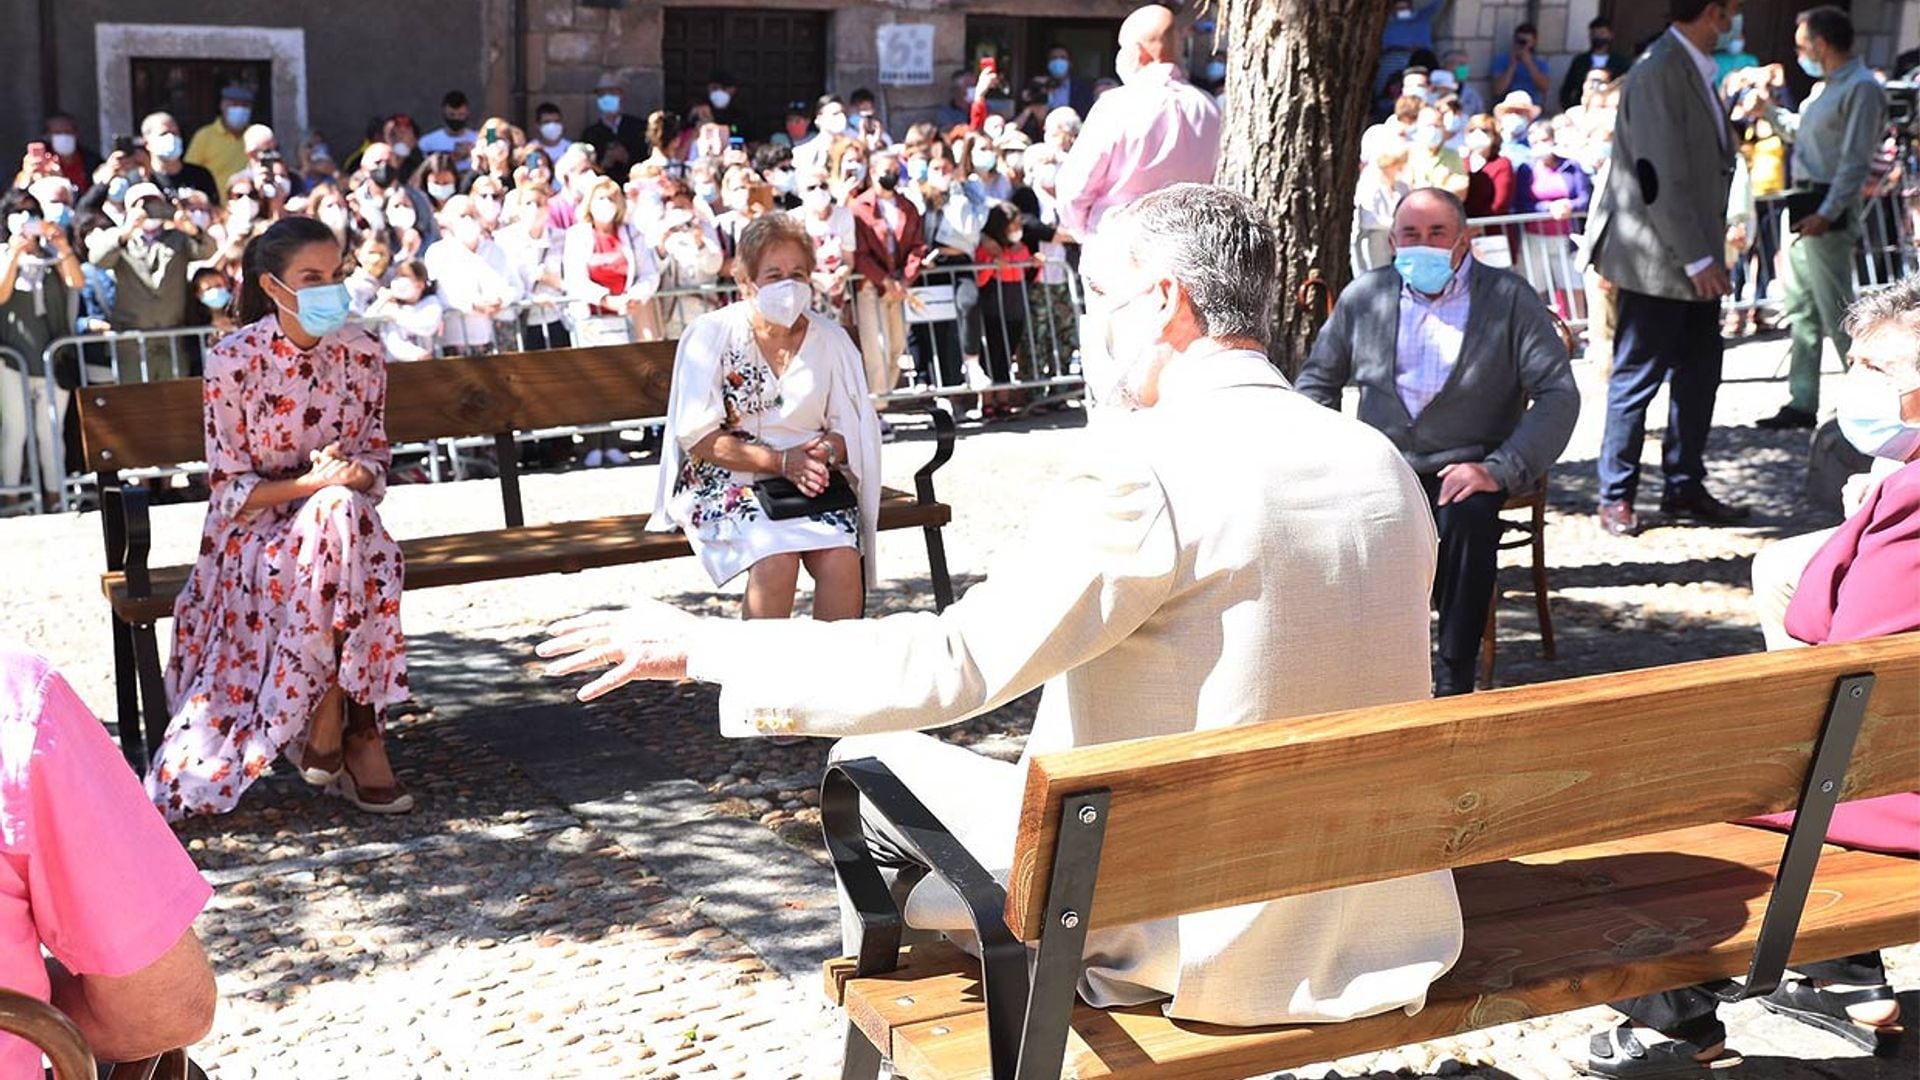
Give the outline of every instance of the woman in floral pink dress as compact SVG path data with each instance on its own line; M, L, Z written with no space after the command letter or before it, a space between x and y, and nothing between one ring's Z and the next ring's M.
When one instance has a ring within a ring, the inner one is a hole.
M381 738L380 710L407 698L405 649L399 617L403 559L376 514L391 456L384 428L386 358L377 338L344 324L348 305L340 244L325 224L289 217L249 243L240 313L243 327L209 350L204 381L204 411L211 494L198 561L175 606L175 639L165 680L173 718L146 779L150 796L169 818L227 811L282 752L294 760L310 784L338 784L343 795L368 812L405 813L413 804L392 773Z

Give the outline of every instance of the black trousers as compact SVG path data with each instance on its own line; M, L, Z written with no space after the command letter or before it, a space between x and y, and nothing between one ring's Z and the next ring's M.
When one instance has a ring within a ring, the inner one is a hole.
M1663 467L1666 493L1677 494L1703 484L1705 473L1703 458L1721 379L1723 342L1720 327L1720 305L1713 301L1678 301L1621 289L1618 293L1613 369L1609 381L1605 429L1599 461L1599 498L1601 502L1632 501L1637 494L1647 409L1664 381L1669 385L1670 411L1663 439Z
M1696 986L1616 1002L1611 1005L1638 1025L1701 1047L1710 1047L1726 1039L1724 1026L1717 1016L1718 999L1706 990ZM1851 985L1878 985L1887 982L1880 952L1874 951L1830 961L1796 965L1794 969L1807 979L1829 981Z
M1466 693L1473 688L1473 674L1495 585L1501 527L1498 515L1507 498L1505 491L1482 492L1444 507L1438 504L1441 480L1437 474L1419 477L1434 515L1440 543L1431 602L1438 614L1438 651L1437 693Z

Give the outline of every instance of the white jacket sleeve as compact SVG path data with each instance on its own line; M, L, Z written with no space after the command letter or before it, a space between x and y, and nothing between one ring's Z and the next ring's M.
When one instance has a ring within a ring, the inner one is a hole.
M705 621L689 643L689 675L721 685L721 732L732 737L792 732L834 737L945 726L996 708L1114 647L1147 620L1170 597L1179 555L1166 497L1156 478L1142 466L1126 466L1067 484L1050 527L943 613L915 612L878 619L823 622L808 620Z

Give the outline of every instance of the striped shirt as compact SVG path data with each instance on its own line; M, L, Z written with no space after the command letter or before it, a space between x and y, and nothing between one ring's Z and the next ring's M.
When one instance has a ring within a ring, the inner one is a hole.
M1415 420L1445 386L1461 354L1470 309L1470 272L1474 259L1466 258L1439 297L1429 298L1406 283L1402 286L1396 356L1396 390L1410 417Z

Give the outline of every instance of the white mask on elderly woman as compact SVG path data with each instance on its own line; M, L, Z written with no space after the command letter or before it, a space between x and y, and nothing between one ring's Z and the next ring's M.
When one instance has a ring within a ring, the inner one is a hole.
M805 281L788 279L756 287L751 299L754 309L768 322L784 327L791 327L804 312L811 300L811 286Z

